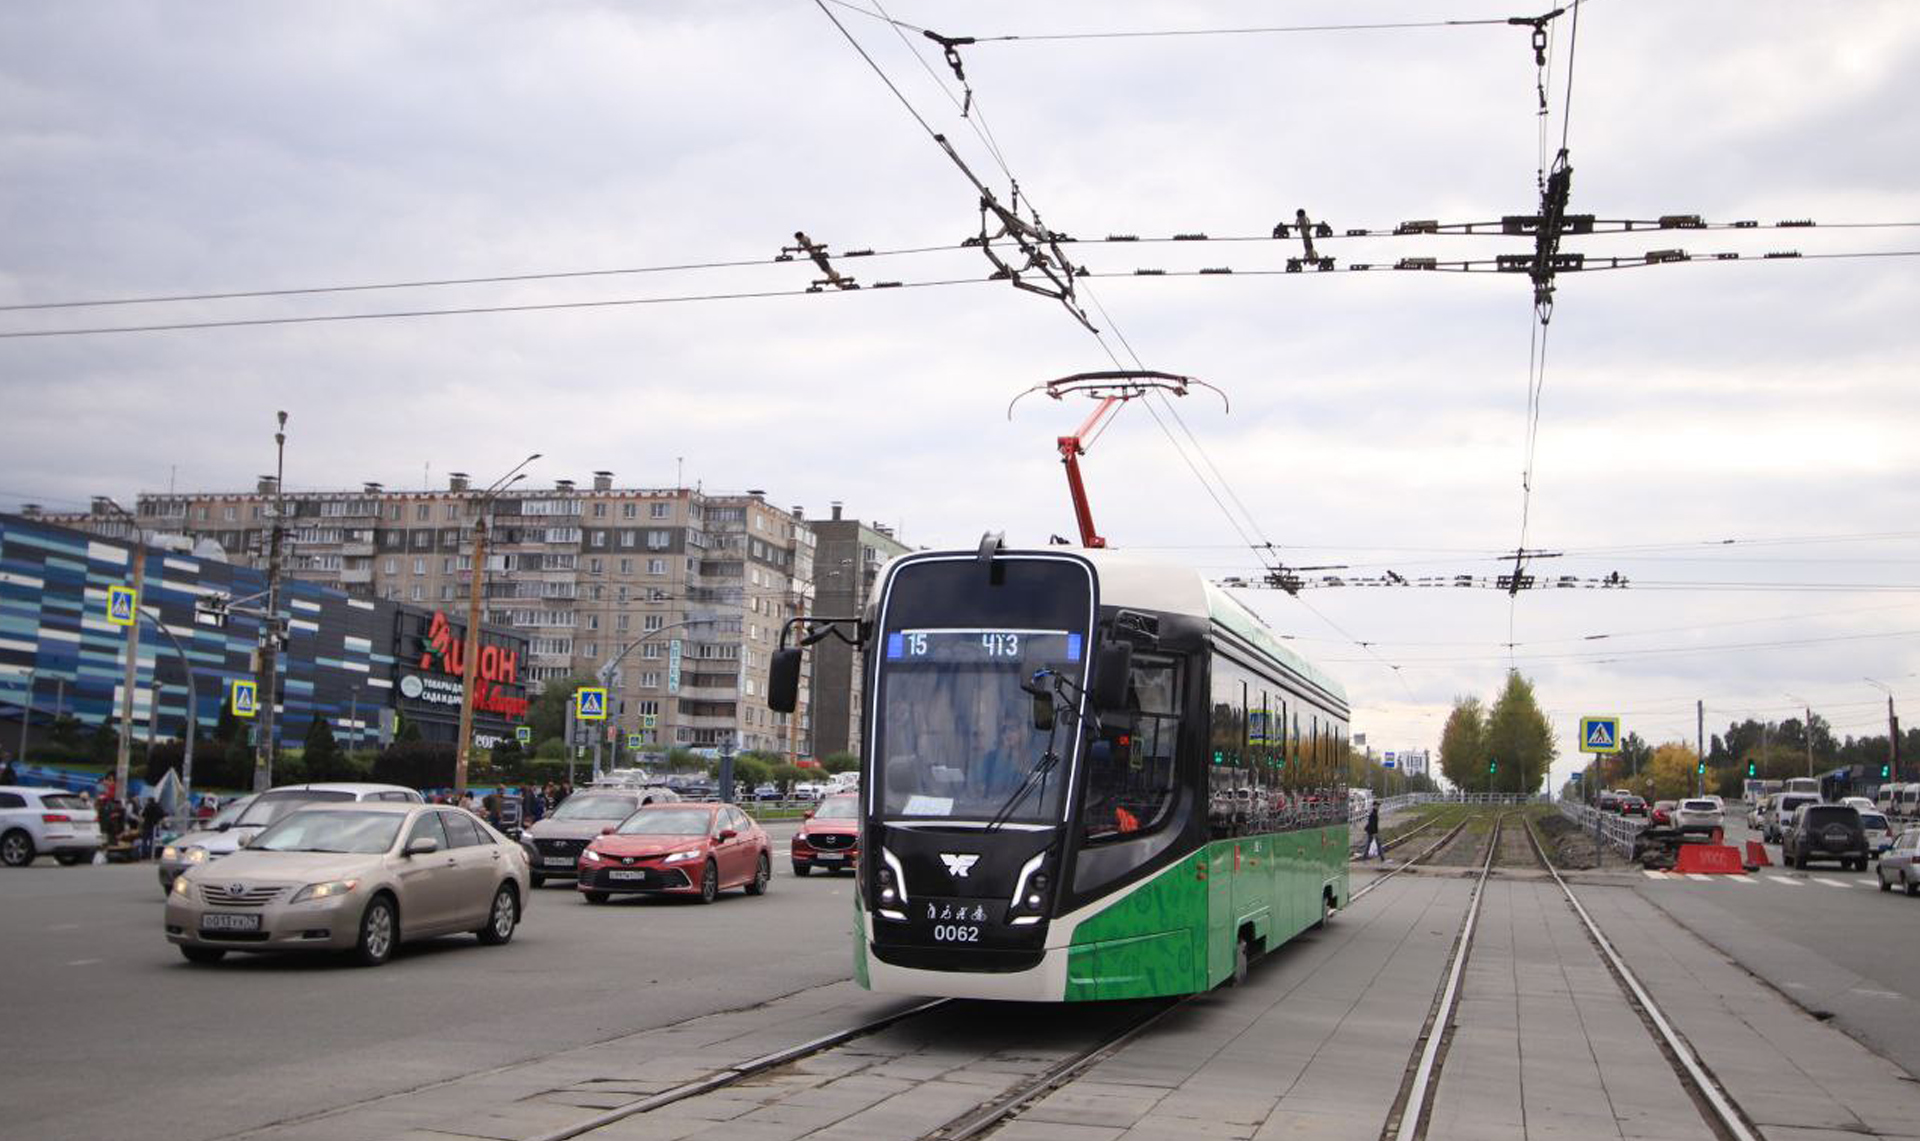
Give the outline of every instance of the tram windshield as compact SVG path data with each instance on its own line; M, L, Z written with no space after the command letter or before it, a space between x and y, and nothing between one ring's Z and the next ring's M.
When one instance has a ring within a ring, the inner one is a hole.
M1077 682L1084 673L1085 638L1081 633L1055 629L923 628L888 632L882 649L884 681L880 757L884 815L891 817L943 819L976 823L994 820L1006 809L1008 821L1058 820L1073 742L1072 715L1063 709L1052 732L1034 728L1031 695L1020 686L1041 670L1053 670ZM1043 762L1050 748L1057 756L1053 764Z

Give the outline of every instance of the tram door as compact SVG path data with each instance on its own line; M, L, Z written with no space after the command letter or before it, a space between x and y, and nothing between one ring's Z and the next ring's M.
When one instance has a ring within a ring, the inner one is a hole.
M1209 797L1209 842L1195 857L1204 862L1208 897L1206 945L1207 977L1214 983L1232 974L1237 936L1234 891L1236 876L1235 858L1238 776L1245 742L1245 685L1228 664L1216 657L1212 664L1210 735L1207 778Z

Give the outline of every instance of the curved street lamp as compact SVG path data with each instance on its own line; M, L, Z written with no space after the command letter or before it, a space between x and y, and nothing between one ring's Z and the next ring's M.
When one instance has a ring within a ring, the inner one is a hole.
M463 656L463 691L457 741L455 785L455 800L465 799L470 759L474 698L481 641L481 599L484 593L488 509L496 496L525 477L520 470L542 456L534 452L483 491L476 506L465 652Z

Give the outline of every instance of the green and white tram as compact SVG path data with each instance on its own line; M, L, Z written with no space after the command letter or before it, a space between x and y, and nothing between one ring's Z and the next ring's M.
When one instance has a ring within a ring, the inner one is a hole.
M865 728L855 978L870 990L928 995L1054 1001L1121 999L1202 991L1243 974L1248 959L1322 923L1348 900L1347 702L1341 686L1284 646L1255 615L1192 571L1099 550L1008 551L991 536L977 552L924 552L890 562L858 627L865 653ZM772 701L790 706L799 650L777 654ZM828 635L832 619L807 619L810 641Z

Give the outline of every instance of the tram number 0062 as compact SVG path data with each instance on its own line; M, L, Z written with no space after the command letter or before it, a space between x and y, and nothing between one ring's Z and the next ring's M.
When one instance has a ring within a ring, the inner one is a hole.
M932 929L932 934L935 941L948 942L976 942L980 941L981 927L973 925L947 924L935 924Z

